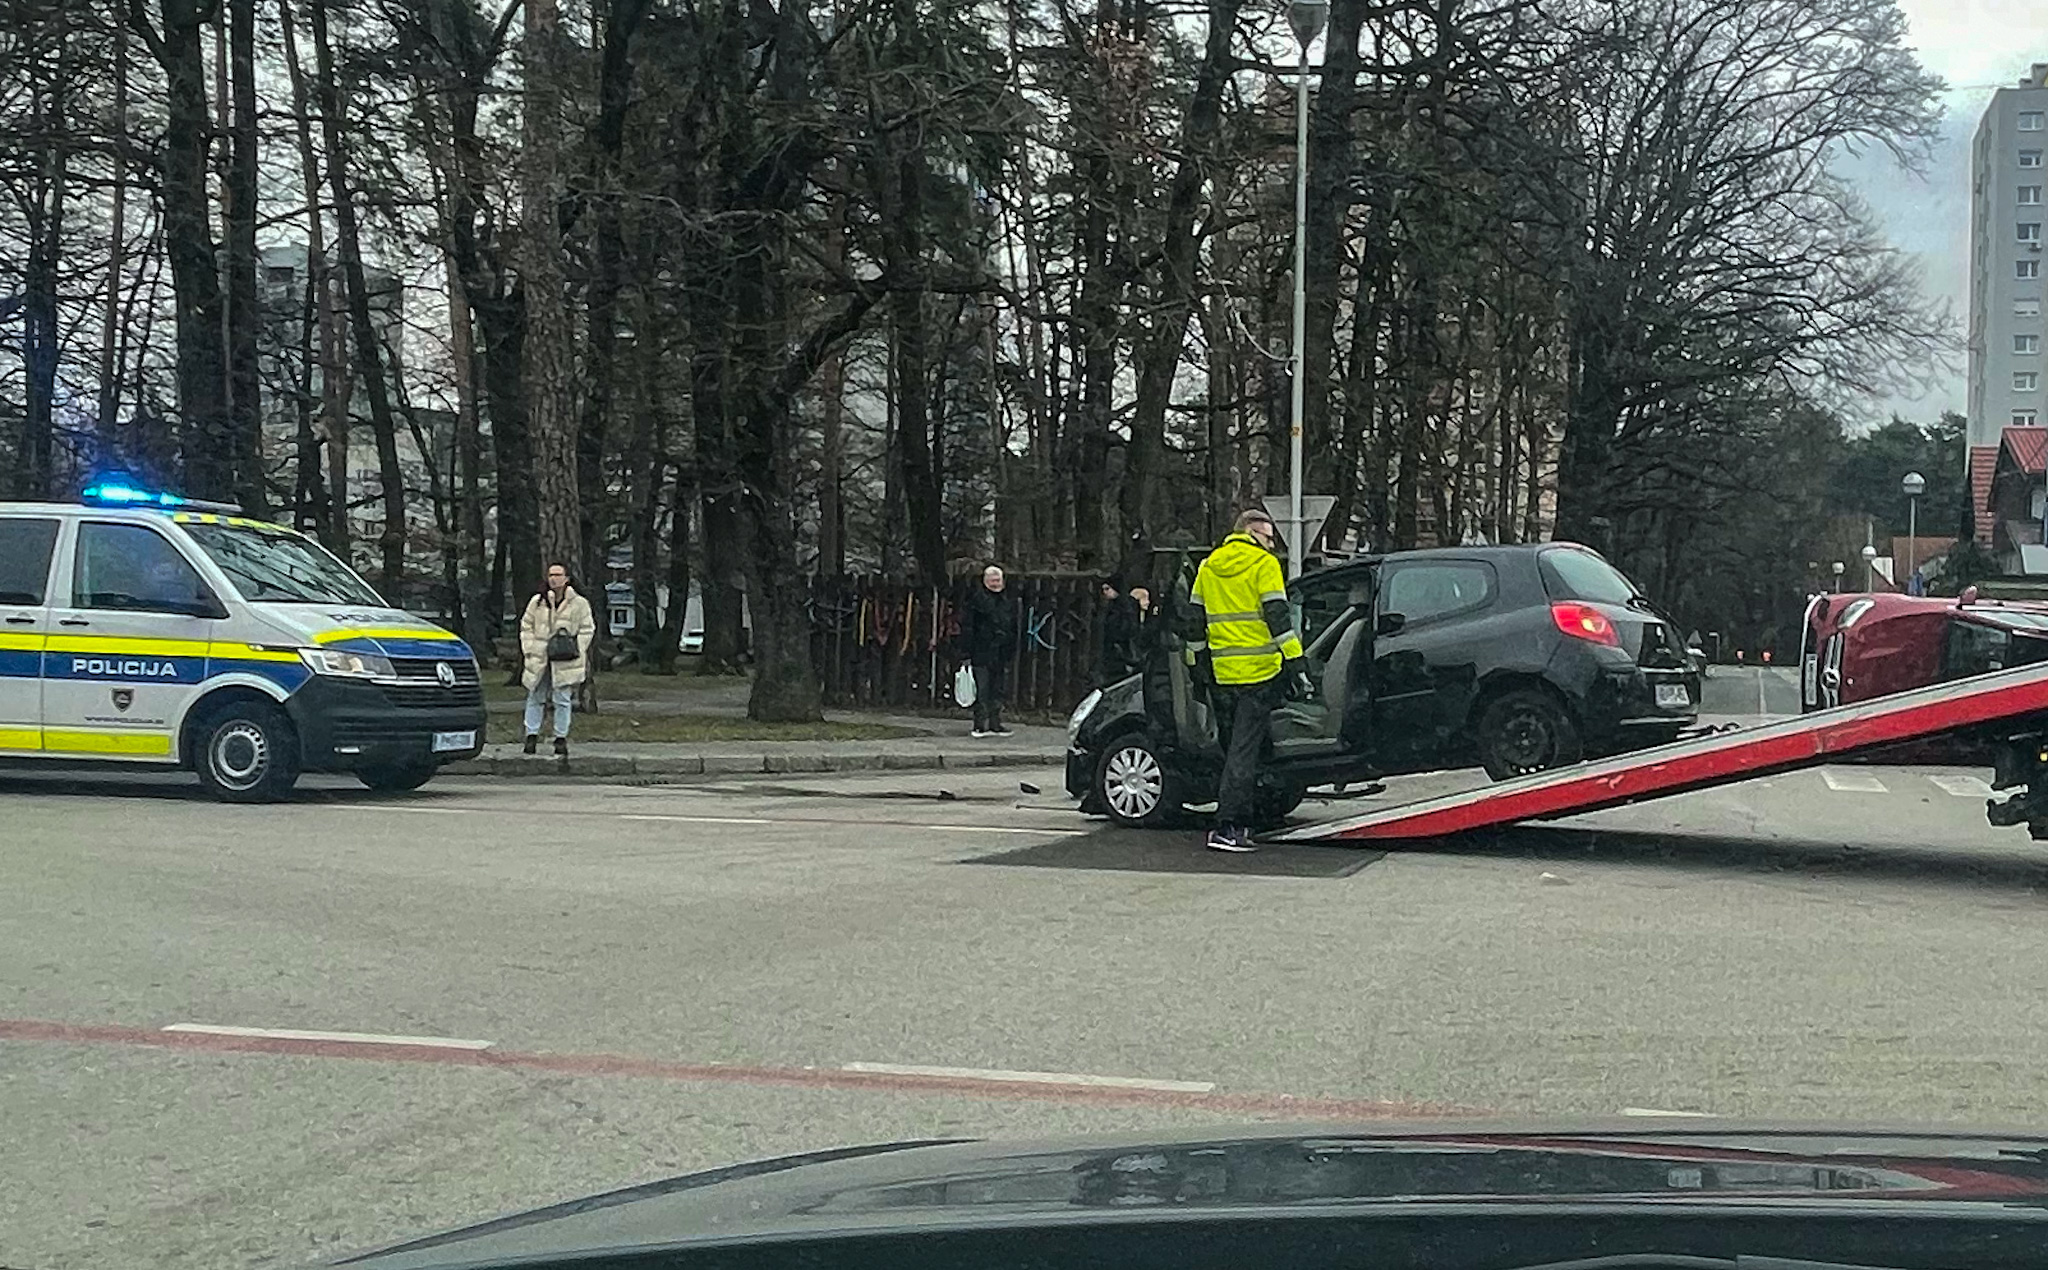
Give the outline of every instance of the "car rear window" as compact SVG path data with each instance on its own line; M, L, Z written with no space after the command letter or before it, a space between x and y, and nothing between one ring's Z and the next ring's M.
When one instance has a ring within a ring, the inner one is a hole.
M1539 557L1539 568L1547 592L1554 599L1599 603L1626 604L1641 593L1624 574L1598 556L1588 551L1562 549L1544 552Z

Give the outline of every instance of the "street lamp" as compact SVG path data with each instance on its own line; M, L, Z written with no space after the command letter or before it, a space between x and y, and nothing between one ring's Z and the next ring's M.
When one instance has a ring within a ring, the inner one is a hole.
M1838 560L1831 563L1831 569L1834 581L1834 591L1838 594L1841 590L1842 580L1846 567L1843 561Z
M1309 47L1324 29L1329 10L1328 0L1293 0L1287 6L1287 20L1298 42L1299 54L1296 106L1296 186L1293 271L1292 339L1290 362L1290 489L1289 514L1292 530L1288 560L1289 578L1299 577L1306 550L1303 532L1304 435L1303 431L1306 303L1305 273L1306 255L1309 94Z
M1878 553L1874 545L1866 544L1861 550L1861 554L1866 567L1866 592L1874 592L1874 562Z
M1916 574L1917 499L1926 489L1926 479L1917 472L1909 472L1903 477L1901 485L1902 490L1909 498L1909 524L1908 547L1905 564L1907 573L1900 587L1901 593L1912 594L1911 583Z

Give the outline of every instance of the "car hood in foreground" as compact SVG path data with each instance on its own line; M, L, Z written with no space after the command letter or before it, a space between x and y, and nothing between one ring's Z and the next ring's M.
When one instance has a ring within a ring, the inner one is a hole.
M575 1254L717 1244L809 1232L919 1229L1086 1220L1165 1209L1180 1212L1278 1212L1333 1205L1614 1202L1990 1203L2048 1208L2048 1135L2001 1135L1905 1131L1730 1127L1695 1121L1684 1128L1511 1129L1443 1124L1358 1129L1267 1127L1218 1133L1041 1142L905 1142L792 1156L659 1181L504 1218L343 1262L376 1270L416 1270Z

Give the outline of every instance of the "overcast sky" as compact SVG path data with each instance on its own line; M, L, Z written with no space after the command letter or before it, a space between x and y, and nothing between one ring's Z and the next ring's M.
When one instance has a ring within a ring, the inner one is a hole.
M1924 65L1948 81L1947 114L1936 153L1924 174L1901 173L1883 156L1868 156L1840 164L1840 170L1857 184L1886 225L1893 241L1919 261L1929 294L1949 302L1960 324L1968 312L1969 143L1994 86L2015 84L2035 61L2048 62L2048 0L1897 0L1911 25L1911 38ZM1959 361L1924 398L1881 403L1864 423L1879 423L1893 409L1912 418L1931 419L1943 409L1964 410L1965 392Z

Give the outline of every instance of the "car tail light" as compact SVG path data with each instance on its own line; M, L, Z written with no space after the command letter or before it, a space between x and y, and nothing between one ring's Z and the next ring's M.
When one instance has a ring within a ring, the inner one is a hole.
M1592 606L1579 603L1557 602L1550 605L1556 627L1567 636L1610 647L1618 647L1621 640L1613 624L1605 614Z

